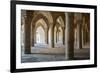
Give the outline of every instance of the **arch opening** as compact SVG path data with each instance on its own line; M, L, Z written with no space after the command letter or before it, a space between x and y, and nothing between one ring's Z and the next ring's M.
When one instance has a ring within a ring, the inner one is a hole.
M36 30L36 44L45 44L45 32L42 26L39 26Z

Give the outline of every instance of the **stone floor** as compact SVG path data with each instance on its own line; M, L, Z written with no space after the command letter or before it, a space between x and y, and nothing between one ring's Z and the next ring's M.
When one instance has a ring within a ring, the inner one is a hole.
M22 52L21 61L22 63L31 62L40 62L53 61L62 61L67 60L65 58L64 49L62 52L61 48L52 48L51 49L53 49L53 51L55 51L55 50L59 49L60 51L61 52L56 52L54 55L54 52L52 53L52 51L50 52L49 53L48 55L48 52L49 50L50 51L50 49L50 47L48 50L46 48L44 51L47 52L47 53L41 53L41 54L37 52L38 53L34 53L34 51L38 51L36 49L40 50L39 49L39 48L34 49L33 47L32 52L32 54L24 54L24 52ZM90 52L89 48L85 48L81 49L75 49L74 52L74 59L72 60L83 60L91 58L90 57ZM43 48L41 49L43 50ZM45 50L46 50L47 51L45 51Z
M65 56L63 55L56 55L44 54L32 54L30 55L26 55L22 56L22 63L29 62L40 62L53 61L64 61L65 60Z
M38 53L41 54L39 53L46 54L64 54L65 52L65 48L59 47L52 48L46 47L48 48L44 47L32 47L31 52L31 53L38 54Z
M83 48L81 49L75 49L74 52L74 59L77 60L81 60L90 59L90 49L88 48Z

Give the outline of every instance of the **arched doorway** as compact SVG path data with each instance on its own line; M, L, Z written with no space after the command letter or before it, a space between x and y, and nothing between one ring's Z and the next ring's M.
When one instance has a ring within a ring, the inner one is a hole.
M57 33L57 43L61 43L60 44L62 47L65 43L65 23L63 18L61 17L63 16L58 16L57 20L56 21L58 27L57 30L58 28Z
M45 44L45 34L44 30L42 26L39 26L36 30L36 44Z
M59 27L58 30L57 35L58 33L58 43L60 43L61 44L63 40L62 37L63 39L63 32L61 27Z

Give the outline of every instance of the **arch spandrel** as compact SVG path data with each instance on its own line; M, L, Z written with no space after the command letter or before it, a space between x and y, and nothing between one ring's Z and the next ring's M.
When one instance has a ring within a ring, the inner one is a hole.
M35 27L36 22L41 19L43 19L46 23L48 28L50 24L49 25L49 20L44 16L41 14L38 15L34 17L33 18L31 23L33 27L34 25Z
M40 18L42 19L40 19L37 21L35 26L38 26L40 23L43 27L44 25L44 28L48 28L48 27L44 19Z
M34 16L36 16L36 17L41 14L42 15L47 18L47 21L48 19L50 26L53 22L53 18L51 12L45 11L36 11L34 12Z

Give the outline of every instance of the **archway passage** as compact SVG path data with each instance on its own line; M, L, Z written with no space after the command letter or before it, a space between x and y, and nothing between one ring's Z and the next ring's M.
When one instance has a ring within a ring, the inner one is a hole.
M35 24L36 25L33 25L32 31L33 29L32 33L33 31L32 36L32 38L34 42L31 43L35 45L31 45L34 47L35 46L41 47L45 47L48 42L48 36L47 29L48 27L46 21L42 18L40 19L38 19Z
M41 26L37 28L36 31L36 44L45 44L45 34L44 30L42 26Z
M32 55L28 58L32 57L32 59L35 59L33 57L34 57L39 58L36 61L36 62L41 61L55 61L68 60L73 59L71 60L80 59L86 59L90 57L87 54L90 54L86 52L88 50L84 51L84 49L79 49L75 50L74 43L74 39L79 40L79 43L77 40L76 43L78 42L79 46L80 44L81 38L80 37L83 36L83 40L84 39L87 41L85 42L83 41L85 44L90 41L88 40L89 36L88 33L90 32L89 29L89 25L90 23L85 20L85 23L82 23L82 21L79 16L80 15L83 13L79 13L79 15L77 15L75 16L78 18L76 22L76 26L78 27L74 27L74 17L75 13L65 12L58 12L42 11L31 11L26 10L26 15L24 19L21 20L25 20L24 21L22 22L24 26L24 31L22 31L22 34L24 34L25 42L23 42L25 49L25 56L21 58L24 58L28 54ZM82 28L83 30L82 26L79 25L84 24L84 29L83 35L79 34L82 33L78 30L82 30L79 28ZM88 38L86 39L85 38L86 36ZM27 59L28 61L26 62L29 62L29 60ZM85 51L86 54L84 54ZM45 54L45 55L42 54L46 53ZM39 57L43 56L42 57L42 58ZM83 55L84 57L84 58L82 57ZM53 53L53 58L52 56ZM25 21L25 23L23 22ZM47 55L48 54L50 55ZM80 57L82 58L79 58Z
M62 48L63 36L63 32L62 27L64 27L64 19L63 21L62 17L58 17L61 15L58 13L60 15L56 15L56 16L55 15L55 13L52 17L52 13L48 12L44 12L39 11L39 13L35 13L35 15L32 21L32 31L33 29L32 34L32 36L33 42L31 43L35 45L32 45L32 47L31 52L34 53L38 52L39 53L47 53L52 54L50 53L57 54L65 54L65 46L64 44ZM59 23L56 29L54 28L56 23L58 23ZM53 17L54 15L56 17L55 18L53 20ZM59 35L56 34L58 33ZM46 15L44 14L46 13ZM53 23L54 21L55 23ZM58 32L57 30L58 28ZM49 13L51 14L48 14ZM57 44L59 45L56 45Z

